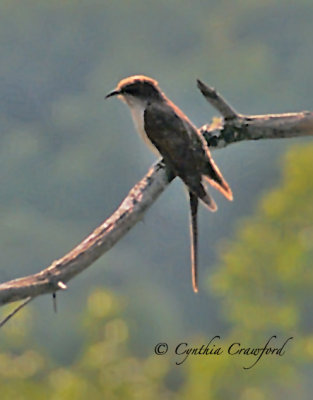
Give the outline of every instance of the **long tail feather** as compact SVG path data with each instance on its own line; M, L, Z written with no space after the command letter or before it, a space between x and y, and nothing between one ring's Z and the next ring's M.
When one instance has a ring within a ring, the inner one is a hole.
M190 242L191 262L191 266L192 284L194 292L197 293L198 291L198 225L197 221L198 201L198 197L189 190L190 208Z

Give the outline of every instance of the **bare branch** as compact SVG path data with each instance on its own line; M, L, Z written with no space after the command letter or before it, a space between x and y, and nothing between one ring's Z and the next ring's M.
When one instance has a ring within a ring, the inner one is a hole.
M62 258L53 262L50 266L38 273L4 283L0 284L0 305L30 297L35 297L42 294L53 293L57 291L66 289L65 283L84 270L100 257L103 253L107 251L139 221L143 216L145 212L153 203L173 178L160 160L155 166L151 167L146 176L133 187L125 199L116 211L98 227L82 242Z
M17 307L8 315L1 321L0 322L0 328L4 325L19 311L24 307L31 301L34 299L31 297L27 297L26 300Z
M39 295L56 292L67 288L66 283L89 266L107 251L133 227L143 216L145 212L154 202L174 177L166 168L160 160L156 165L151 168L143 179L134 186L117 210L77 246L62 258L53 262L50 266L38 273L0 284L0 306L18 300L34 298ZM222 115L225 119L214 119L210 125L206 125L200 128L208 143L210 149L218 149L239 141L275 138L286 138L313 135L313 113L309 112L250 116L237 113L216 91L208 87L198 80L198 86L205 97Z
M199 89L203 95L212 106L219 111L222 116L223 116L225 120L230 119L237 118L239 115L214 88L212 88L206 85L200 80L198 79L197 81L197 85Z
M201 127L200 130L204 136L211 150L223 148L231 144L242 141L265 139L274 139L289 138L313 135L313 112L304 111L297 113L273 114L252 116L246 115L241 115L234 119L225 121L222 120L216 121L210 125L208 124Z
M295 113L269 114L265 115L245 115L237 113L215 90L209 87L198 79L198 86L204 96L222 115L225 119L215 120L213 123L202 126L200 130L207 140L210 149L222 148L239 141L266 139L288 138L313 135L313 112L305 111Z

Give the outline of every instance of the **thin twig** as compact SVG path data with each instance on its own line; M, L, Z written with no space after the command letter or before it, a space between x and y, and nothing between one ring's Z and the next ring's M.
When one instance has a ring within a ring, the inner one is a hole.
M19 311L24 307L32 300L33 300L33 297L28 297L26 300L17 307L6 317L1 321L0 322L0 329L6 323Z
M55 291L52 295L53 305L53 309L56 314L57 312L57 302L56 293Z

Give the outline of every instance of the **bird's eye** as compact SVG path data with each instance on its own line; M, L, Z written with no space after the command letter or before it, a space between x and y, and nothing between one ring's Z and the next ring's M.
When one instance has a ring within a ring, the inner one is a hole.
M134 96L134 95L138 94L138 87L132 86L127 86L129 87L125 87L123 90L124 93L129 94Z

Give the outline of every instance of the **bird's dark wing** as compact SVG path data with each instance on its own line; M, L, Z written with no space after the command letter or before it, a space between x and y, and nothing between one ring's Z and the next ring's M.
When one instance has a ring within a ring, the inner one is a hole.
M170 106L165 103L152 103L146 107L144 114L144 126L147 136L152 143L158 150L164 159L165 163L173 170L174 174L180 177L191 191L204 202L211 211L215 211L217 207L214 201L206 191L201 182L203 174L201 170L202 162L202 158L199 154L204 151L201 142L196 134L196 130L181 112L174 105Z
M204 197L206 193L201 183L202 176L213 186L221 192L227 199L232 200L232 191L212 158L207 144L202 134L197 130L183 113L172 103L168 104L166 103L154 103L147 106L144 115L145 130L150 141L157 148L167 164L172 168L173 172L181 178L192 191L212 209L213 199L210 198L209 205ZM214 210L217 208L214 202Z
M197 163L192 146L192 142L188 128L182 119L173 109L165 103L152 103L146 107L144 114L144 127L148 137L153 144L164 158L172 167L177 174L177 175L190 173L191 167L195 173L197 170Z

